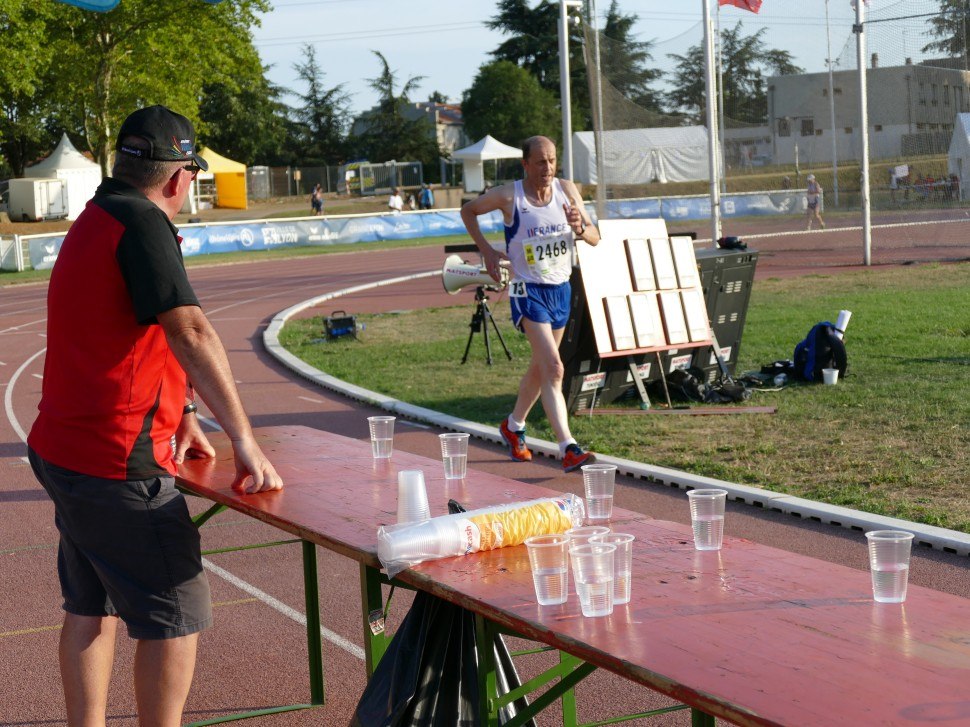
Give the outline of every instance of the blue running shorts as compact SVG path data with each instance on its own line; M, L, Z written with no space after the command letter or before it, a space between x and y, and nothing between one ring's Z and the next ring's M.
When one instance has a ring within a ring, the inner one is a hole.
M564 328L568 322L570 311L571 287L569 281L558 284L540 284L517 280L510 283L509 290L512 324L521 331L523 318L540 323L549 323L553 330Z

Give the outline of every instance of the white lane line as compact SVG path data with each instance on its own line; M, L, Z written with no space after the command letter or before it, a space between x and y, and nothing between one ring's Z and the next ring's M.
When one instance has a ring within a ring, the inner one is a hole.
M12 399L16 382L25 369L37 358L44 354L47 347L41 349L29 358L14 372L9 381L4 396L4 403L6 416L14 431L18 436L22 442L26 442L26 433L20 425L14 412Z
M319 404L326 403L321 400L313 398L302 396L298 396L299 399L309 402Z
M33 373L32 376L38 379L43 379L43 377L41 374Z
M46 321L46 317L32 321L28 322L15 326L9 327L4 329L0 329L0 334L2 334L13 331L18 331L23 328L34 325L38 323L42 323Z
M306 627L307 620L305 615L283 603L277 599L216 565L204 557L203 564L206 569L218 576L304 627ZM323 638L361 660L365 658L364 649L334 632L321 626L320 630Z

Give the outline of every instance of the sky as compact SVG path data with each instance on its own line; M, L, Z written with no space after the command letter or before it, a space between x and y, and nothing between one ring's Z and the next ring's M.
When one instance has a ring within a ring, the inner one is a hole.
M492 60L489 54L507 37L483 24L498 11L494 0L275 0L273 10L262 16L262 27L254 29L255 45L265 65L270 63L269 80L286 89L303 90L292 66L302 61L302 45L313 43L327 88L342 84L351 97L351 108L355 114L374 106L377 99L367 80L378 76L381 64L371 50L383 52L400 84L413 76L425 76L412 100L425 100L434 90L457 102L473 81L480 66ZM832 57L839 60L835 69L855 64L855 41L851 29L855 14L847 0L765 0L758 15L728 6L721 9L721 26L732 27L741 20L746 35L767 27L764 38L768 46L788 50L796 63L808 72L826 71L826 8L828 4ZM668 53L682 54L702 39L702 0L619 0L620 12L639 16L633 32L636 41L653 41L656 67L672 68ZM872 26L870 50L879 52L882 64L901 63L904 55L918 56L920 29L926 20ZM896 16L935 9L937 0L869 0L870 18ZM609 8L609 0L596 0L601 16ZM288 104L298 104L296 97L287 97Z

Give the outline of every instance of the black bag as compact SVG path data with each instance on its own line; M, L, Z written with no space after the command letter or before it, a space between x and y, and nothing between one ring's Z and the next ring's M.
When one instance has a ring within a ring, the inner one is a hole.
M838 368L840 379L845 376L847 368L847 354L844 342L836 335L835 326L831 322L825 321L814 325L804 340L796 345L793 357L796 376L802 380L818 382L822 380L822 368Z
M418 591L408 612L362 694L349 727L476 727L479 723L479 692L475 618L472 612L423 592ZM505 693L521 685L510 654L501 636L496 636L493 644L499 692ZM499 711L499 724L505 724L529 703L523 696ZM465 508L452 499L448 504L450 513L464 512ZM527 720L524 727L535 727L535 720Z

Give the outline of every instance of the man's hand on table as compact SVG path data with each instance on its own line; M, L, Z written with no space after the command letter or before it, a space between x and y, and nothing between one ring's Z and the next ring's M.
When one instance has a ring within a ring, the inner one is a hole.
M183 416L176 434L176 448L173 459L176 464L182 464L186 458L193 459L207 459L215 456L215 451L202 430L194 413Z
M232 484L232 488L249 494L274 490L279 490L283 488L283 481L254 440L249 438L232 442L236 471L236 475Z

